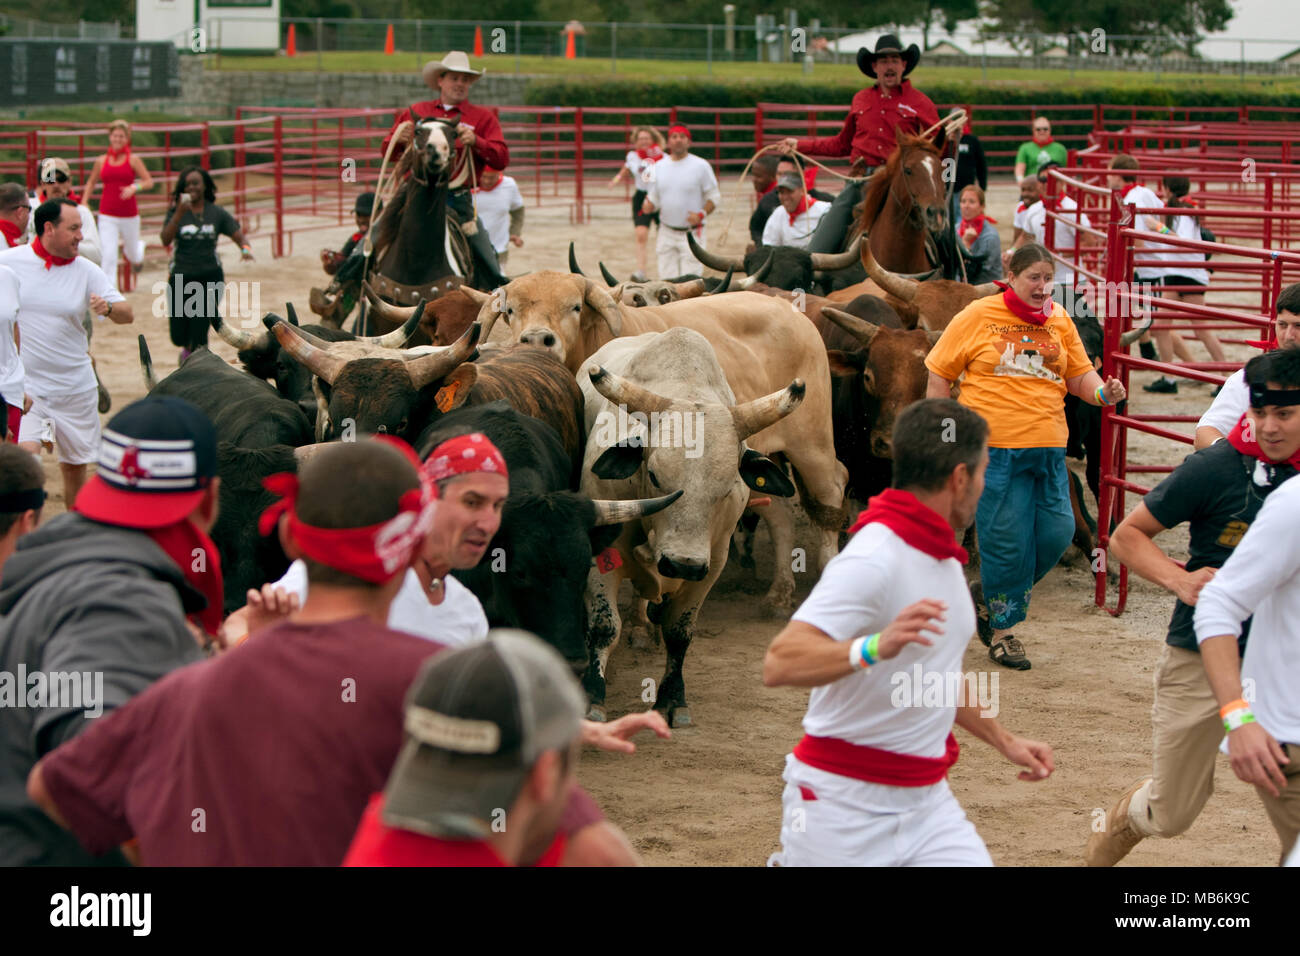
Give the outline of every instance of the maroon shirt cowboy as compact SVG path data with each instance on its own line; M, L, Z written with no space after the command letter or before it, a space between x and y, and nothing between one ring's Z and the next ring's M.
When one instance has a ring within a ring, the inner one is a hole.
M452 119L471 128L476 138L469 152L473 156L476 181L481 178L485 165L504 170L509 165L509 153L499 121L491 110L463 101L451 109L444 108L439 99L416 103L396 115L393 128L380 146L381 155L386 154L390 143L400 123L410 120L416 122L427 119ZM449 180L454 183L458 181L467 153L460 149ZM405 147L399 144L394 147L391 161L395 161L402 153ZM417 115L412 118L412 109Z
M868 168L883 165L896 147L895 128L918 135L940 120L936 108L928 97L912 86L909 80L903 79L897 92L893 95L882 92L879 83L858 92L852 100L849 113L840 132L831 137L799 139L796 148L804 154L840 157L848 155L854 162L860 159Z

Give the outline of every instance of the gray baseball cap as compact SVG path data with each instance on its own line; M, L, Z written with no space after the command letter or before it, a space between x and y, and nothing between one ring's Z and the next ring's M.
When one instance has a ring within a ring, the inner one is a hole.
M798 190L803 190L805 185L801 177L794 173L784 173L777 180L777 187Z
M424 666L406 696L404 742L385 789L382 820L390 826L440 837L483 838L492 833L492 823L514 803L533 764L546 750L567 750L579 735L586 700L568 664L555 649L527 631L494 628L482 643L435 654Z

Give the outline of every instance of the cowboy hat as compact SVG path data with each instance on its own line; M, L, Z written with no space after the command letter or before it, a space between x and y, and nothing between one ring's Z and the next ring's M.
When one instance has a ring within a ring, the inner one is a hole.
M430 61L425 64L422 71L424 80L428 86L436 89L442 76L449 72L468 74L476 79L485 73L485 70L477 71L471 68L467 55L462 51L451 51L440 61Z
M873 79L878 77L875 71L875 61L879 56L889 53L899 54L905 61L903 76L904 78L919 64L920 52L918 45L912 44L904 51L900 40L894 35L886 34L878 38L874 52L868 50L864 47L859 49L857 56L857 64L862 72Z

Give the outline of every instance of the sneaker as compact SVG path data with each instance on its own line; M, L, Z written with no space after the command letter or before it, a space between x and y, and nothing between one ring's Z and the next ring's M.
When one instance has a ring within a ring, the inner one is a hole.
M1132 798L1142 787L1150 783L1150 778L1145 778L1129 788L1106 814L1104 831L1091 833L1084 852L1085 864L1090 867L1111 867L1122 859L1145 837L1133 827L1128 812Z
M1031 663L1025 654L1023 644L1011 634L999 641L993 642L990 647L989 656L992 661L1008 668L1018 670L1031 670Z
M1176 394L1178 391L1178 383L1166 377L1162 376L1152 382L1143 386L1143 390L1150 393Z

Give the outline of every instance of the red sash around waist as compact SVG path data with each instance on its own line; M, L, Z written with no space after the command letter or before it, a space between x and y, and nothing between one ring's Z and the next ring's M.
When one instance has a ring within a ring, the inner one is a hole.
M951 731L946 742L946 751L942 757L931 758L896 753L868 746L853 744L840 739L805 735L794 748L793 755L802 762L817 769L866 782L909 787L929 786L942 781L950 768L958 759L960 747Z

